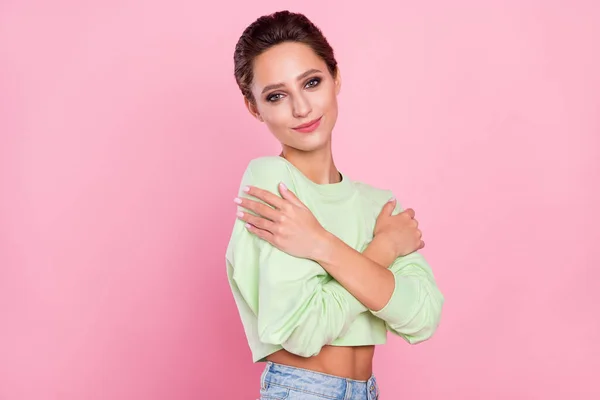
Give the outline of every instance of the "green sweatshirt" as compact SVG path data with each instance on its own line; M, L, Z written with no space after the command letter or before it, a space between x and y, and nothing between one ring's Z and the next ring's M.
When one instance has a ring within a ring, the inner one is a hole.
M292 353L306 357L317 355L324 345L345 346L378 345L386 342L387 330L414 344L423 342L432 336L439 323L444 297L436 285L432 271L423 256L416 252L396 259L390 268L395 277L395 289L387 305L379 311L369 310L333 278L315 261L291 256L246 230L244 221L236 219L226 253L227 276L241 319L254 362L264 361L267 356L283 348ZM254 159L249 164L243 176L238 196L256 199L243 192L243 187L249 185L268 190L279 195L278 184L282 181L310 209L324 228L361 253L372 240L376 220L383 206L393 195L392 191L383 190L351 179L343 173L341 182L332 184L317 184L310 180L290 162L280 156L268 156ZM398 201L394 214L402 212Z

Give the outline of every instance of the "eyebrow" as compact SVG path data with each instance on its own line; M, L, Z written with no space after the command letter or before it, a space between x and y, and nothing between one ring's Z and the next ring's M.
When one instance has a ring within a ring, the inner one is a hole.
M314 73L319 73L323 72L317 69L310 69L300 75L296 78L297 81L301 80ZM282 83L278 83L278 84L267 85L262 91L262 95L263 94L271 90L280 88L286 86Z

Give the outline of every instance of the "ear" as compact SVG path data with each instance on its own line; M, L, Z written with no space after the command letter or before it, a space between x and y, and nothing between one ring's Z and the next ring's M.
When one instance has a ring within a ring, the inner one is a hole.
M336 90L336 95L339 95L341 88L341 83L342 83L340 70L338 65L337 67L336 65L336 72L334 78L334 82Z
M265 122L264 121L257 108L255 103L251 101L246 97L244 97L244 99L245 105L248 110L252 116L261 122Z

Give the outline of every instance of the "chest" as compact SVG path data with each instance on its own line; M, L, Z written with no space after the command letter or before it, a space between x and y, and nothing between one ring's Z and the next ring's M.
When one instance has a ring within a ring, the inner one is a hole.
M376 219L368 208L363 205L360 198L354 200L341 203L323 203L307 205L311 210L319 222L325 229L333 234L351 247L361 252L365 245L373 239L373 231Z

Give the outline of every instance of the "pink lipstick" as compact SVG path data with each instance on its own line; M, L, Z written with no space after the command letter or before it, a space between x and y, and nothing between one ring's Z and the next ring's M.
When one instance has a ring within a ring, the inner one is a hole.
M319 118L293 128L295 130L302 133L310 133L317 129L319 127L320 123L322 117L319 117Z

